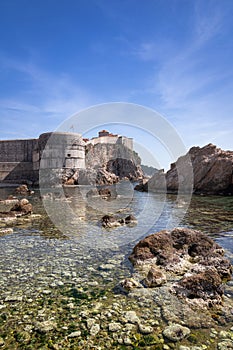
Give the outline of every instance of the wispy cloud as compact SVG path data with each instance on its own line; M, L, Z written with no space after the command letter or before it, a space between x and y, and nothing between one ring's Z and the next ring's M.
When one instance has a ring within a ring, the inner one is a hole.
M32 125L40 131L47 131L47 128L56 127L61 121L85 107L89 106L91 99L90 94L73 81L71 77L66 74L60 74L56 76L44 70L29 62L24 63L4 57L1 57L1 66L8 70L9 74L13 75L22 72L23 78L28 83L24 85L24 89L13 93L6 98L0 98L0 108L1 118L4 122L1 132L4 138L11 134L11 128L19 126L22 122L21 128L25 130L24 137L35 135L35 131ZM5 131L5 137L3 134Z

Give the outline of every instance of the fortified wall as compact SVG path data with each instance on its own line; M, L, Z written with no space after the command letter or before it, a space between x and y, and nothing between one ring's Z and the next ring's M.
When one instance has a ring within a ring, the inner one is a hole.
M44 133L40 135L38 139L10 140L6 140L0 141L0 183L38 183L39 179L39 169L85 169L86 165L86 159L85 154L87 145L91 144L95 145L100 143L105 144L115 144L124 145L133 151L133 139L122 136L112 134L105 130L99 131L99 136L91 139L83 139L81 135L77 133L56 132Z

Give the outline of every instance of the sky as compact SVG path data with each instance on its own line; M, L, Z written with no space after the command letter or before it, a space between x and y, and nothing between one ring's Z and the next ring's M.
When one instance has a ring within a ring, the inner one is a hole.
M233 0L227 0L58 0L0 0L0 139L31 138L37 137L44 132L56 130L66 119L91 106L113 102L122 102L140 105L156 111L168 121L183 141L186 150L195 145L202 146L211 142L224 149L233 149L233 19ZM101 116L92 115L90 121L93 126L101 125ZM138 114L133 121L143 123L144 116ZM152 117L144 128L148 130L152 124L157 122ZM147 147L147 137L140 142ZM115 121L109 115L109 122ZM156 153L156 148L149 151Z

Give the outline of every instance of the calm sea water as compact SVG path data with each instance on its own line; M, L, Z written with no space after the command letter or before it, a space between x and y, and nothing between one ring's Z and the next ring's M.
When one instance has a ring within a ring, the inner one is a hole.
M121 255L120 268L127 276L131 267L128 261L127 257L131 252L134 245L142 238L151 233L176 226L183 226L201 230L215 239L226 249L229 256L233 255L233 198L216 196L193 196L191 202L185 196L177 200L177 195L150 194L134 191L132 183L124 182L113 189L118 193L117 197L109 200L86 196L90 187L67 187L62 197L57 189L52 199L47 196L42 201L39 191L29 198L34 207L34 212L42 215L42 219L29 220L14 226L14 233L0 237L1 250L0 255L0 263L2 276L6 275L10 265L10 272L14 277L13 268L17 271L17 278L21 273L32 282L39 283L42 274L33 274L33 268L43 270L43 265L48 272L56 266L63 268L69 264L77 266L80 274L86 273L86 267L99 266L115 256ZM130 214L135 215L138 221L138 225L131 227L123 226L115 229L107 230L102 228L100 221L103 214L112 214L120 218L125 217ZM13 192L13 188L0 188L0 197L4 198ZM81 256L82 263L78 264ZM44 206L50 215L46 213ZM40 276L37 282L37 275Z
M116 301L126 309L131 308L144 318L144 312L138 302L115 294L114 289L119 281L131 275L132 269L128 257L137 241L149 234L179 225L201 230L212 237L225 248L227 256L233 260L233 197L202 197L193 196L189 204L189 197L135 192L131 183L124 182L111 189L117 193L117 197L109 200L87 196L90 187L79 187L59 189L41 199L39 190L29 198L34 208L34 213L41 214L40 218L25 217L13 226L13 233L0 236L0 342L2 337L5 343L3 349L48 349L47 345L53 342L61 345L51 348L72 349L89 349L88 332L80 320L80 314L87 313L94 307L99 304L103 310L110 310ZM132 227L124 226L109 230L101 228L101 217L106 214L112 214L120 218L132 214L136 216L138 224ZM0 198L5 198L14 192L14 188L0 188ZM81 338L67 341L67 336L78 329L82 329ZM35 322L53 328L46 333L38 330ZM161 322L160 316L152 313L154 309L150 304L147 311L152 318L156 317ZM103 349L113 347L105 344L105 336L102 335ZM95 341L97 346L101 340L97 337ZM207 340L200 340L204 345ZM208 338L204 331L203 336ZM52 325L56 320L56 326Z

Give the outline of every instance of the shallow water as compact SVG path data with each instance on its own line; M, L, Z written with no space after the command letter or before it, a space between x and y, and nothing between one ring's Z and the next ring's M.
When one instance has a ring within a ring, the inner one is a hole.
M53 337L53 343L57 344L57 349L84 348L88 349L87 345L80 345L74 346L72 342L62 343L62 339L71 331L71 324L79 322L77 318L82 308L89 308L92 304L100 301L107 307L112 304L112 299L117 297L113 291L116 284L125 277L130 276L132 268L127 258L136 242L140 239L151 233L167 228L172 227L173 223L192 228L202 230L216 239L226 250L227 256L232 259L233 249L233 197L207 197L193 196L187 213L179 224L180 218L184 216L184 210L187 205L185 196L177 205L177 195L151 194L136 192L130 183L124 183L117 189L118 199L107 200L95 198L87 199L86 194L90 188L66 188L64 197L60 198L57 193L54 200L46 198L43 203L37 191L30 199L34 207L34 212L42 215L41 219L29 220L14 226L14 232L0 237L0 283L1 287L0 296L0 327L1 331L0 335L5 341L3 348L8 349L24 348L29 349L41 349L54 348L48 346L48 337L33 329L35 320L46 322L52 318L56 321L56 333ZM101 217L107 213L112 213L121 217L133 214L138 218L138 225L134 227L122 227L110 230L103 229L100 224ZM18 327L22 333L25 329L29 335L29 340L18 341ZM12 188L6 189L0 188L0 198L4 198L13 192ZM78 303L73 311L66 305L74 300ZM89 336L82 330L81 339L85 339ZM44 209L45 204L51 216L49 219ZM9 326L12 331L9 335Z

